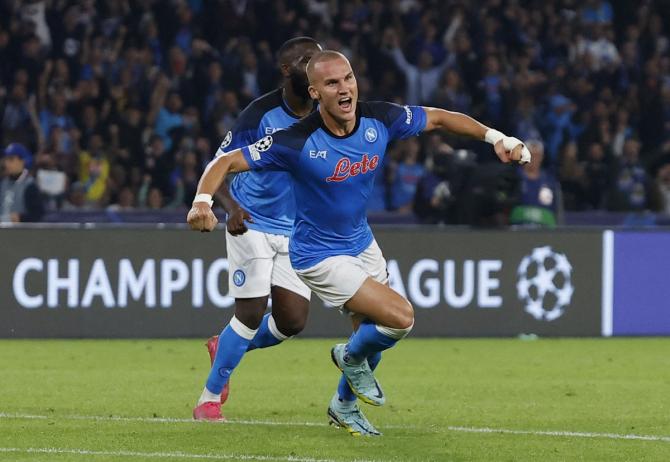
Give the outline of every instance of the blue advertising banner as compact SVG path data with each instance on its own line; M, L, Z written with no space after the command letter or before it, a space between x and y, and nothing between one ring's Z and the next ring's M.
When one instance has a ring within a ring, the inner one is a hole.
M613 304L613 335L670 335L670 232L615 232L614 239Z

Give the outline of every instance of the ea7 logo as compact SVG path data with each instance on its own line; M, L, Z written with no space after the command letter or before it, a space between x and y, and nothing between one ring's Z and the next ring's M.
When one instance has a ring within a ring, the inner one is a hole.
M404 107L406 114L406 118L405 123L408 125L410 125L413 117L413 114L409 106L405 105Z
M312 159L320 158L325 159L327 158L327 150L310 150L309 153L309 157Z
M280 128L268 127L266 127L265 130L265 134L267 135L271 135L280 130L281 130Z

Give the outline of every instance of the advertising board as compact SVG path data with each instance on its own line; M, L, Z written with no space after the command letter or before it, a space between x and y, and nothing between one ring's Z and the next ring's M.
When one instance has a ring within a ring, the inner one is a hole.
M2 253L0 270L0 337L181 337L208 336L218 332L232 316L234 300L228 296L228 265L223 232L195 233L177 229L80 228L66 229L9 228L0 230ZM450 231L423 228L377 229L375 233L387 259L391 286L413 302L416 320L412 336L511 336L528 333L544 336L600 336L600 277L602 262L601 232L489 231ZM350 329L347 319L313 295L310 316L304 336L346 336Z

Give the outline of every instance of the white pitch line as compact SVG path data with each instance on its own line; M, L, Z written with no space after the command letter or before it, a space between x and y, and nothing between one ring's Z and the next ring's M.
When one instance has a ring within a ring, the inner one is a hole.
M408 430L444 430L454 432L481 433L493 433L542 436L590 438L599 438L625 440L653 441L670 443L670 436L587 432L565 431L535 430L521 430L501 428L453 426L442 427L435 425L428 427L423 427L407 425L385 425L380 428ZM206 424L206 422L196 421L192 419L178 418L144 417L103 416L85 415L55 415L51 416L24 414L0 413L0 419L33 419L38 420L53 419L99 421L110 421L156 423L177 423ZM328 423L316 422L282 421L250 420L229 420L218 425L254 425L277 426L313 427L327 427Z
M291 456L285 457L265 455L257 455L233 453L213 454L202 454L179 452L144 452L120 450L121 451L108 451L83 449L53 448L24 448L0 447L0 453L55 454L70 454L86 456L140 457L164 459L172 458L187 459L224 460L247 461L280 462L341 462L333 459L320 459ZM376 462L372 460L357 459L353 462Z
M55 415L53 416L22 414L0 413L0 419L20 419L37 420L54 419L96 421L142 422L147 423L183 423L202 424L203 422L195 420L191 418L148 417L101 416L75 415ZM236 420L227 420L225 424L252 425L285 426L325 427L328 423L314 422L286 421L245 420ZM398 427L401 428L410 428L408 427Z
M520 435L548 436L565 437L594 438L601 438L627 440L658 441L661 442L670 442L670 436L643 435L587 432L561 431L521 430L494 428L476 428L470 427L448 426L447 429L451 431L475 433L496 433Z

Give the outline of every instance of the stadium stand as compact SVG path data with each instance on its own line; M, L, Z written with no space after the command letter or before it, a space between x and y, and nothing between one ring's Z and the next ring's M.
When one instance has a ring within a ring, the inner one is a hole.
M242 108L253 99L274 88L278 80L273 54L287 38L303 35L315 36L325 47L339 50L349 57L358 76L361 99L378 99L437 106L470 114L524 140L537 140L544 152L543 172L559 182L548 204L540 193L533 204L523 192L526 177L521 170L490 165L494 157L485 144L431 134L392 147L369 208L380 221L492 225L508 224L510 212L519 205L565 210L563 224L608 222L646 224L667 222L670 196L670 3L657 1L541 0L414 1L230 0L115 1L7 0L0 2L0 144L23 143L32 154L29 170L41 192L47 221L78 221L76 217L106 217L106 221L124 221L124 217L171 221L191 203L199 176Z

